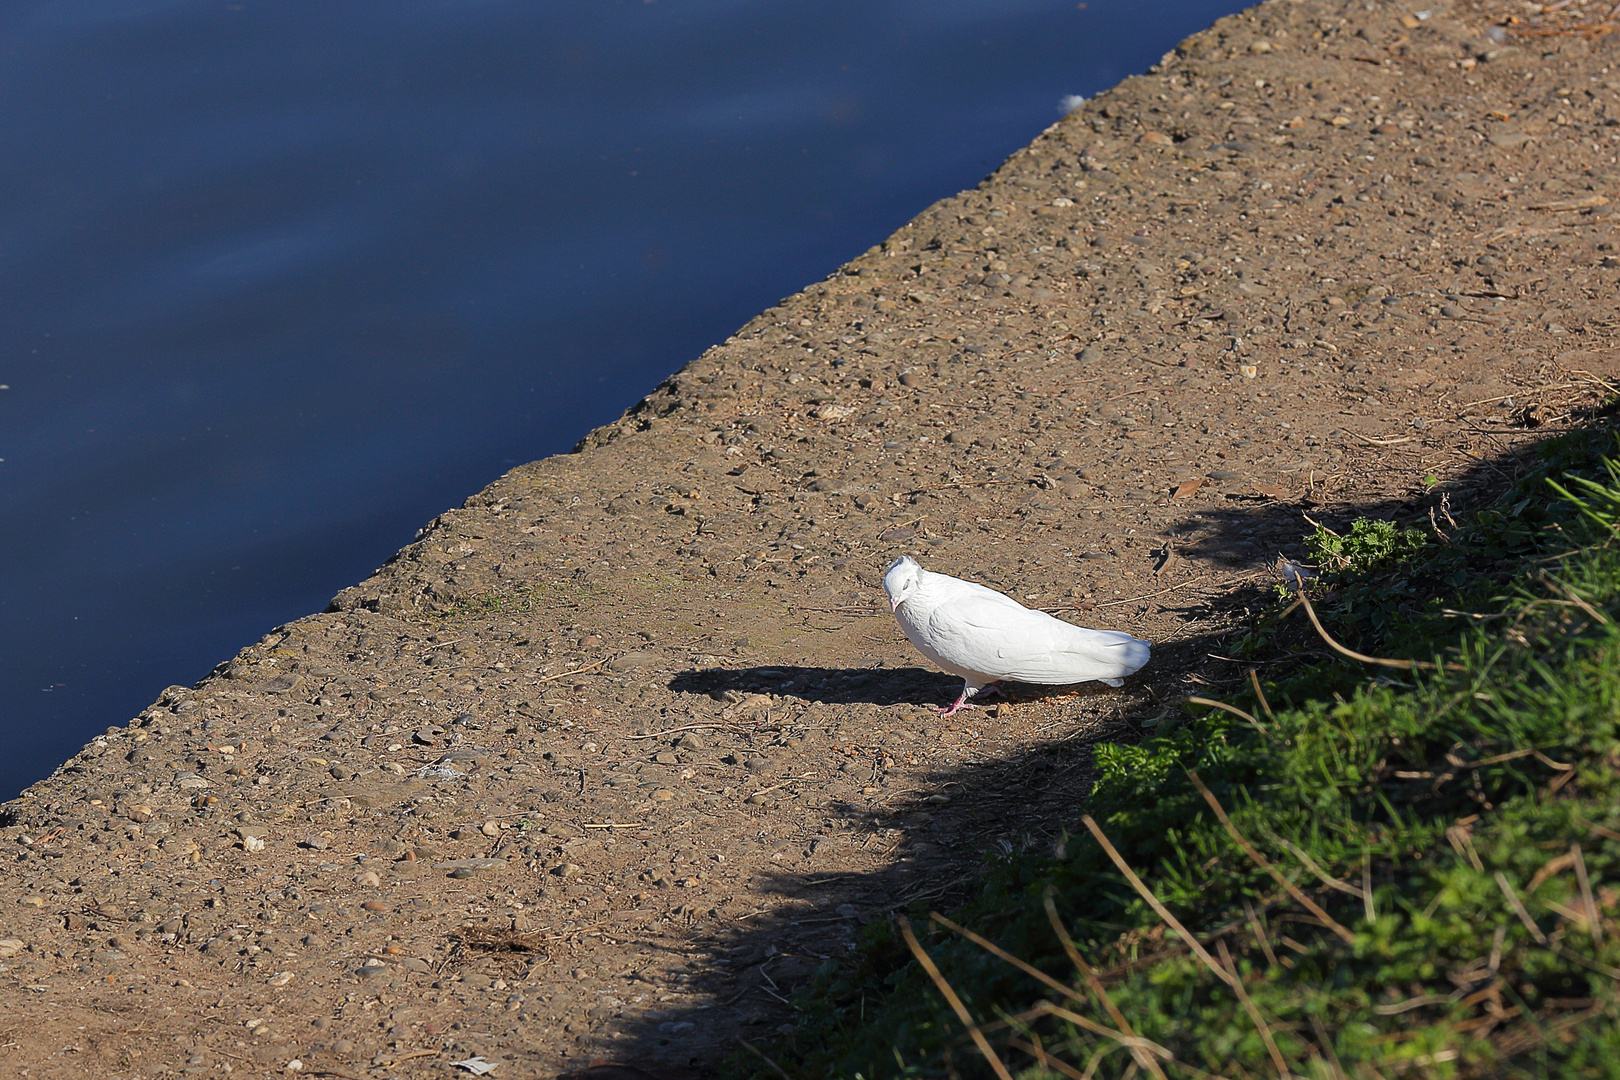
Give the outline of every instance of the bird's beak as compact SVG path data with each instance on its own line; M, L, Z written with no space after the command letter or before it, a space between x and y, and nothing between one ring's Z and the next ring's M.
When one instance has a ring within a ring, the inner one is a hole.
M899 597L891 597L891 612L897 611L898 606L901 601Z

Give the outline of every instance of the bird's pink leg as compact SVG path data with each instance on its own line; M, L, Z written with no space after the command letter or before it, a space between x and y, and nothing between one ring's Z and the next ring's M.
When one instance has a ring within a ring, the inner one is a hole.
M975 703L981 695L993 695L1006 699L1007 695L1001 688L998 682L991 682L973 693L974 701L968 701L970 691L965 685L961 694L955 702L947 708L941 708L937 710L942 718L950 716L963 709L977 708Z

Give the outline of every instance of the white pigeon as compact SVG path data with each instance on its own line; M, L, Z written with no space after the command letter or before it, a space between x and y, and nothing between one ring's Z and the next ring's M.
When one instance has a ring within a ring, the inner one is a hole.
M923 569L913 558L901 557L889 566L883 582L898 623L908 639L927 659L966 682L961 696L941 714L946 717L965 707L975 707L968 699L1005 678L1035 684L1064 685L1095 680L1114 686L1149 662L1150 643L1122 632L1090 629L1064 622L1042 611L1029 609L1007 596L979 584Z

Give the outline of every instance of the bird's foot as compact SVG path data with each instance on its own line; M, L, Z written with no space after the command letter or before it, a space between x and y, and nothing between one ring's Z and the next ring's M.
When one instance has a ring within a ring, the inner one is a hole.
M941 718L949 717L961 710L977 708L974 704L967 700L968 695L965 689L954 703L948 707L939 708L936 710Z
M999 681L986 684L973 694L973 700L977 702L992 696L1010 702L1011 698L1002 687Z

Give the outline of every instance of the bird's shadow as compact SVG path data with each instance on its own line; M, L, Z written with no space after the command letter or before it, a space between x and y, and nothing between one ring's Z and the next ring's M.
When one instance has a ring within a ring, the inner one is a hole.
M882 706L933 702L943 706L954 701L963 688L961 678L919 667L887 668L836 668L789 666L765 666L735 669L713 668L682 672L667 684L673 692L705 695L720 701L735 700L739 695L766 694L828 704L870 704ZM1068 695L1107 688L1096 682L1067 687L1032 685L1008 682L1003 684L1005 696L1013 700L1029 700L1050 695Z

